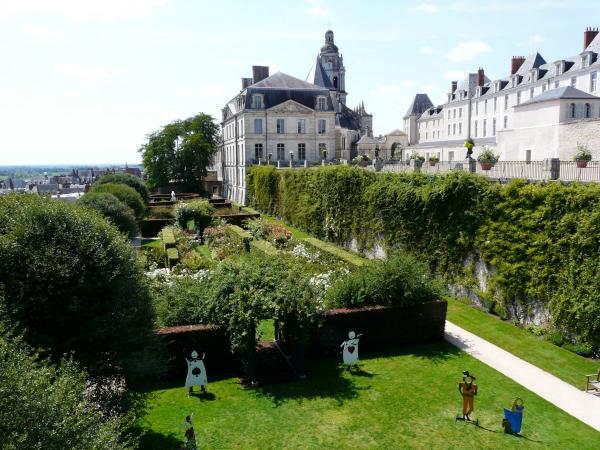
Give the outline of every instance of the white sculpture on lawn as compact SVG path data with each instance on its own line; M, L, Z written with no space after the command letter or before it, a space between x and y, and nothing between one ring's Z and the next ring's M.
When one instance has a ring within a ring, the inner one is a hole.
M348 339L341 344L343 359L344 364L349 368L357 365L359 360L358 353L358 347L360 335L357 336L353 330L348 333Z
M171 194L171 201L174 202L176 201L176 195L174 191L172 191Z
M193 394L193 386L200 386L202 392L206 392L207 376L205 366L203 360L205 356L205 353L200 360L198 357L198 353L194 350L191 354L191 359L189 360L186 358L188 369L185 386L189 389L189 394Z

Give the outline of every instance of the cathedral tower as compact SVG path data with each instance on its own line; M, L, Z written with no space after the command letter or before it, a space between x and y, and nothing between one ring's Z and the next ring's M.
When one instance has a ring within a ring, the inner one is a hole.
M345 105L347 93L345 90L345 68L343 64L343 58L334 42L334 35L333 31L329 30L325 34L325 42L321 49L316 61L309 74L306 81L330 89L336 110L339 110L339 103Z

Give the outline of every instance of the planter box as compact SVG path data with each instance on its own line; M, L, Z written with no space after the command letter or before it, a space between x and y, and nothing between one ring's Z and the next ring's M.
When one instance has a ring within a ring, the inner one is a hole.
M429 161L429 165L431 166L435 166L437 163L437 161Z
M588 161L586 160L576 160L576 164L577 168L586 168L588 164Z
M494 167L495 163L489 162L480 162L480 167L481 165L482 170L487 171L491 170Z
M434 301L432 302L404 307L396 307L378 306L353 309L340 309L330 310L323 313L321 325L312 332L307 353L317 356L339 357L339 345L347 338L349 331L354 331L358 334L363 334L360 345L361 351L385 350L410 345L438 342L443 340L447 306L447 301Z

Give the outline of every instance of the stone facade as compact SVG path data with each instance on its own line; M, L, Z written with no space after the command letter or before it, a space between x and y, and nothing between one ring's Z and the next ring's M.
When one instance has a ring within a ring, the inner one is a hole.
M475 141L474 157L486 146L499 151L501 160L525 161L529 159L541 159L558 157L571 160L578 142L587 145L595 152L596 119L600 118L598 75L600 71L600 36L597 29L587 29L584 35L584 48L582 52L574 56L548 63L538 52L527 57L512 57L510 67L510 75L502 79L490 80L481 68L475 73L470 73L460 84L453 80L445 104L437 106L433 105L426 94L418 94L404 118L404 129L410 139L406 158L415 153L426 154L437 154L443 161L464 158L464 141L469 138ZM558 97L561 106L557 109L547 104L546 98ZM575 113L566 117L565 111L574 102ZM528 118L528 111L538 116L532 126ZM562 130L576 130L579 135L572 135ZM581 124L573 126L576 121Z

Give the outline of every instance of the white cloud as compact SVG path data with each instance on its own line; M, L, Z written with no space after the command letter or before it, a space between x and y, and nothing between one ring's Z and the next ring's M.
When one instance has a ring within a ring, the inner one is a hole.
M94 21L98 22L113 21L130 18L147 16L152 14L158 9L166 4L171 0L103 0L99 1L81 0L0 0L0 18L24 15L49 15L60 16L75 21Z
M467 74L467 72L451 70L447 71L443 74L443 78L446 80L451 80L453 81L458 80L462 80Z
M415 6L409 9L412 11L428 13L437 13L441 10L440 9L439 7L433 4L427 3L422 3L420 4Z
M331 11L321 5L319 0L306 0L306 4L307 3L312 6L310 6L307 10L307 14L315 16L324 17L331 16Z
M418 51L419 53L425 55L431 55L435 54L439 52L439 50L431 47L429 46L423 46L418 49Z
M222 84L211 84L199 88L183 89L177 91L176 94L182 97L198 97L200 98L215 97L223 99L229 94L232 94L228 90L226 86Z
M538 44L544 41L544 37L538 34L536 34L531 37L531 41L532 43L536 43Z
M55 64L54 71L62 76L84 80L96 80L105 79L124 74L128 71L121 68L106 68L106 67L89 64L78 64L64 63L62 64Z
M516 1L495 0L484 2L477 0L461 0L453 3L446 8L454 12L467 13L482 13L510 11L516 12L521 11L543 10L552 9L562 9L572 6L573 0L538 0Z
M483 42L473 41L468 42L460 42L445 55L446 58L456 62L471 60L476 58L480 55L484 53L488 53L492 51L492 48L487 44Z
M31 24L29 24L22 27L22 31L26 34L31 38L37 41L42 42L46 42L54 40L63 37L63 34L61 30L56 28L46 26Z

